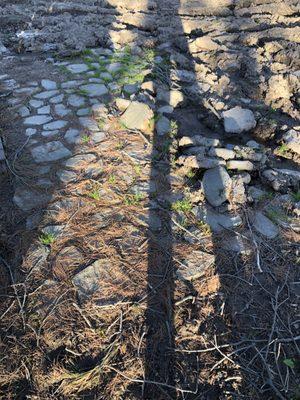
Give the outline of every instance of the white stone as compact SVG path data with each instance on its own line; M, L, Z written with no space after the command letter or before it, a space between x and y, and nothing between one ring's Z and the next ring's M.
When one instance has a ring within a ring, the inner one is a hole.
M25 132L26 136L33 136L35 133L36 135L37 129L31 128L27 128Z
M256 121L254 115L252 111L248 109L244 109L238 106L222 113L224 120L224 128L227 133L239 133L246 132L256 127Z

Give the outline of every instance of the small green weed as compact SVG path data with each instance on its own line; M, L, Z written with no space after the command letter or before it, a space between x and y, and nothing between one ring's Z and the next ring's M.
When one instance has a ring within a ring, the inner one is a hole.
M40 237L39 239L42 244L46 246L48 246L54 243L54 242L56 238L54 234L48 233L43 233Z
M295 202L299 202L300 200L300 190L299 190L296 192L292 193L292 196Z
M289 150L287 145L283 144L281 146L277 148L277 152L282 155L286 155L286 154L288 151Z
M171 207L173 211L187 213L191 212L192 208L192 206L191 202L187 199L182 199L184 200L179 200L173 203Z
M85 144L89 143L90 139L90 136L86 134L82 136L82 142Z
M113 185L114 184L116 183L116 176L112 174L108 177L108 180L109 184Z
M99 201L101 197L99 192L98 190L94 190L88 193L88 197L90 197L92 199Z
M134 206L139 205L144 198L144 195L140 193L135 193L137 194L129 195L129 194L125 196L124 201L126 205L130 206Z

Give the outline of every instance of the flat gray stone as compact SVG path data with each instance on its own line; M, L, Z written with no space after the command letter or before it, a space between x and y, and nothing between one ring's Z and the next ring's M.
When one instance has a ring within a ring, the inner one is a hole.
M76 129L69 129L66 133L64 137L66 141L70 144L82 144L82 136L80 135L80 131Z
M192 251L183 261L183 262L179 267L176 272L179 279L185 281L191 281L199 278L205 274L209 268L213 267L215 263L215 256L211 254L205 252L199 251ZM181 265L184 264L185 266Z
M36 162L44 162L55 161L59 160L63 158L70 157L72 154L61 142L57 141L53 141L33 148L31 151L32 156Z
M63 127L67 126L68 122L63 120L58 120L53 122L52 122L43 126L43 129L48 130L55 130L65 128Z
M35 115L37 116L32 116L25 119L24 122L25 125L35 125L37 126L45 124L53 119L51 118L53 117L46 115Z
M111 280L110 275L110 265L108 260L98 260L94 262L94 263L87 267L77 274L75 276L72 281L78 292L79 296L82 300L87 299L94 295L98 291L101 289L101 285L106 285L105 281Z
M62 183L68 183L76 181L77 177L77 174L74 172L66 170L61 170L56 173L56 174L59 179Z
M143 103L137 102L132 102L128 107L120 119L121 124L125 126L126 128L135 130L147 131L149 128L150 121L154 116L153 112L149 106Z
M64 97L64 94L60 94L60 95L54 97L50 99L50 103L53 104L57 104L62 102Z
M63 117L71 113L71 110L67 108L66 108L64 104L60 103L61 104L56 104L54 108L55 110L55 112L58 116Z
M76 115L81 117L90 115L91 113L91 109L89 108L81 108L83 109L79 109L76 113Z
M42 87L47 90L55 90L57 89L57 85L56 82L52 81L53 80L43 79L41 82Z
M252 111L248 109L244 109L238 106L222 113L224 120L224 128L227 133L235 133L240 134L238 133L246 132L256 127L256 121L254 115Z
M84 82L81 80L70 80L72 81L63 82L61 85L62 88L65 89L69 89L74 88L79 86Z
M164 116L161 116L156 123L156 125L155 127L158 135L162 136L169 133L171 129L170 120Z
M80 73L85 72L89 70L88 66L85 64L70 64L72 65L68 65L67 68L70 72L75 73Z
M30 111L29 110L26 106L23 106L19 108L18 113L21 117L26 117L30 115Z
M90 131L99 131L99 128L97 123L93 118L85 117L80 117L79 120L81 125L86 129Z
M123 92L128 95L129 95L129 96L138 92L140 86L137 84L128 84L123 87Z
M199 207L194 207L193 211L197 219L209 225L212 231L216 233L220 233L225 229L232 229L237 227L242 224L242 220L239 215L221 214L216 212L207 206L208 207Z
M74 94L68 97L68 104L74 107L81 107L85 105L85 98L81 96Z
M92 132L90 136L92 142L97 143L95 144L103 142L106 138L106 136L105 132L97 131L99 132Z
M38 108L37 113L40 114L50 114L50 106L48 105L40 108Z
M255 229L258 232L264 236L270 239L274 239L279 233L279 230L275 224L261 212L255 212L252 222Z
M57 95L60 92L57 90L49 90L51 91L46 91L36 94L34 97L38 99L48 99L52 97Z
M14 203L21 209L24 211L29 211L35 208L39 208L46 205L51 200L51 196L40 192L41 191L36 191L26 188L17 187L13 199Z
M211 205L215 207L219 206L225 202L229 197L232 185L232 180L224 167L216 167L205 172L203 178L203 182L202 180L203 186L204 194L206 198Z
M82 169L83 167L86 163L90 163L96 160L96 156L94 154L88 153L89 154L84 154L75 156L69 159L65 162L65 166L68 168L74 169L75 170Z
M32 99L29 103L31 107L36 108L42 107L44 104L44 102L40 100L36 100Z
M51 137L56 135L59 134L59 130L52 130L50 131L42 131L41 134L43 137Z
M107 94L108 92L108 91L107 87L103 84L89 84L81 86L81 90L82 88L86 92L89 97L99 97Z

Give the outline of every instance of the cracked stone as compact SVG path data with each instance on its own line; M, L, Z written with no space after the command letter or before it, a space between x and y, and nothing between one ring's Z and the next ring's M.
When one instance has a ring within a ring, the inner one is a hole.
M229 199L232 184L232 180L224 167L216 167L205 172L203 178L203 185L204 195L211 205L215 207L219 206Z
M72 154L61 142L57 141L53 141L36 147L30 150L35 161L38 162L44 162L55 161L59 160L63 158L70 157Z
M73 157L69 159L65 162L65 166L68 168L75 169L75 170L82 169L85 163L90 163L96 160L96 156L93 154L89 153L89 154L78 155Z
M67 108L66 108L64 104L60 103L61 104L56 104L55 107L55 112L58 116L63 117L71 113L71 110Z

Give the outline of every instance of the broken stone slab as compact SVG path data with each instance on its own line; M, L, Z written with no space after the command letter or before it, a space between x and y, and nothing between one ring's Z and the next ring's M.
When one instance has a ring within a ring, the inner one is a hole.
M217 147L221 144L219 139L209 138L202 136L198 135L194 135L196 136L188 137L186 136L181 138L179 141L179 147L198 146L213 147Z
M31 150L32 157L33 157L36 162L44 162L55 161L68 157L70 157L72 154L61 142L57 141L52 141L36 147L32 149Z
M110 283L114 282L116 284L120 283L112 274L110 261L103 259L98 260L75 275L72 281L78 292L79 298L83 301L88 299L98 292L97 294L101 296L104 291ZM105 303L110 303L109 298L107 302Z
M238 106L223 112L222 115L224 119L224 128L227 133L235 133L240 134L238 133L246 132L256 127L256 121L254 115L252 111L248 109L244 109Z
M262 177L265 183L266 183L270 186L276 191L280 192L285 193L291 188L294 190L298 190L300 181L300 172L294 170L282 169L267 169L262 172Z
M208 154L209 156L223 158L221 159L227 160L234 159L235 157L235 153L234 151L229 149L213 147L209 149Z
M109 92L108 91L107 87L103 84L89 84L79 87L86 92L89 97L100 97L105 95Z
M236 158L240 158L251 161L257 162L261 162L265 154L257 152L253 148L245 146L234 146L233 149L236 155Z
M209 225L211 229L214 233L219 233L226 229L232 229L237 227L242 224L242 220L240 215L222 214L218 213L213 210L208 206L200 206L193 208L193 212L198 220Z
M225 160L214 158L205 157L199 156L182 156L177 159L177 164L182 165L187 168L194 169L209 169L214 168L218 166L225 166L226 164Z
M27 188L21 187L17 187L13 198L13 202L22 210L26 212L36 208L40 208L48 204L51 199L51 196L47 194L32 190Z
M72 182L76 181L77 179L77 174L74 172L66 170L58 170L56 174L59 179L61 182L66 184Z
M95 119L88 117L80 117L79 120L80 124L86 129L94 132L99 131L99 127L98 124Z
M88 153L89 154L84 154L75 156L69 159L65 162L65 166L68 168L70 168L76 170L82 169L87 163L90 163L96 160L96 156L94 154Z
M120 119L120 123L129 129L136 130L144 131L148 131L150 127L150 121L154 116L154 114L150 107L146 104L134 101L135 102L131 102L129 106L121 117Z
M207 170L204 174L202 183L203 185L203 189L205 197L211 205L215 207L219 206L229 199L232 185L232 180L224 167L217 167Z
M51 121L52 119L52 117L48 115L38 115L34 116L28 117L24 120L24 124L27 125L36 125L36 126L45 124Z
M230 170L249 171L253 171L254 169L254 165L252 162L248 161L231 160L226 162L226 168Z
M70 80L72 81L67 81L62 83L61 86L64 89L70 89L75 88L79 86L84 83L82 80Z
M226 238L222 239L220 243L221 248L227 251L236 253L241 254L250 255L252 251L250 244L249 240L248 242L244 237L237 235L233 235L235 236L226 236Z
M108 112L106 105L101 103L97 103L92 106L91 110L94 116L99 118L100 117L106 117L106 116Z
M252 218L252 223L255 230L264 236L270 239L274 239L279 233L279 230L277 226L268 218L261 212L255 212Z
M177 276L180 280L187 281L191 281L199 278L205 274L209 268L213 267L215 262L215 255L200 251L193 251L185 258L176 271ZM184 263L185 267L182 265Z

